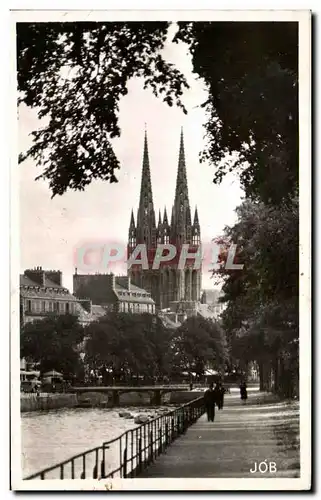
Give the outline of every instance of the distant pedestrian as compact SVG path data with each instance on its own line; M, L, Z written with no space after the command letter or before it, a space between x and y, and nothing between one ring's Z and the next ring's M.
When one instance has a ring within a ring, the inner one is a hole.
M240 385L240 395L241 399L245 405L248 396L247 393L247 386L245 381L242 381Z
M193 389L193 382L190 382L190 391L194 390Z
M216 403L219 410L223 409L224 403L224 398L225 390L221 382L218 382L214 390L216 398Z
M207 417L208 421L214 422L215 416L215 393L213 387L213 383L210 383L209 388L205 391L204 396L204 401L207 414Z

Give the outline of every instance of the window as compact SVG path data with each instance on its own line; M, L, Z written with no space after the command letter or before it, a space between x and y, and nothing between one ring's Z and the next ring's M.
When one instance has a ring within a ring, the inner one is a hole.
M46 302L44 301L42 301L42 312L46 312Z
M27 300L27 307L26 305L27 312L31 312L31 308L32 310L31 305L31 300Z
M164 244L169 244L169 237L170 236L166 235L164 237Z
M60 312L63 313L65 312L65 306L64 302L61 302L60 305Z
M70 310L70 306L69 303L66 303L66 314L69 314Z
M55 302L54 305L54 311L57 313L59 313L59 302Z
M49 302L49 312L53 312L53 303L51 302Z

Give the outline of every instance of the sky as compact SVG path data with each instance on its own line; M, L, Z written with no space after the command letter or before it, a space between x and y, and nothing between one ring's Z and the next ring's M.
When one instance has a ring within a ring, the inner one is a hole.
M219 186L213 184L214 167L199 161L199 154L204 148L204 134L205 112L199 105L206 100L206 92L201 81L192 72L191 60L186 46L167 43L163 53L164 57L175 64L186 76L191 87L182 98L189 114L185 115L179 108L169 106L153 96L152 91L144 90L141 79L131 79L128 94L120 100L119 120L121 137L111 141L122 168L117 172L118 184L99 181L94 181L82 192L67 191L64 195L51 198L51 192L46 181L35 181L35 177L41 173L41 167L36 167L30 159L19 166L20 238L20 271L42 265L42 269L60 269L63 274L63 284L72 291L72 276L76 267L75 254L81 245L96 242L107 242L114 241L127 243L129 222L132 207L136 217L139 200L145 123L147 128L154 206L157 220L159 208L163 212L166 205L169 218L174 199L181 126L183 127L188 185L192 216L197 205L198 210L202 242L208 242L222 233L225 226L233 224L236 220L235 209L241 202L243 194L237 178L229 174ZM25 152L31 143L29 134L38 128L40 123L35 112L22 105L19 110L19 152ZM214 286L208 271L204 269L202 277L202 288L210 288ZM126 263L115 270L124 274L126 270Z

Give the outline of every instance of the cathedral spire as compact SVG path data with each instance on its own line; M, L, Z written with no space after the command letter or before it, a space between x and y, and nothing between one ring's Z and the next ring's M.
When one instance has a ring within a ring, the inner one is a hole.
M159 208L159 214L158 223L158 227L160 227L162 225L161 212Z
M195 208L195 212L193 226L198 228L200 227L199 223L198 212L197 207Z
M132 208L131 213L130 225L129 229L132 230L130 229L135 229L135 223L133 210Z
M180 207L183 206L186 208L189 206L188 192L187 181L186 169L185 156L184 143L183 126L181 132L181 136L179 150L178 165L176 183L175 200L174 204L177 211L175 212L180 211Z
M188 195L187 176L186 172L185 153L184 146L183 127L181 130L180 142L179 155L178 166L176 186L175 199L175 205L179 200L183 201L188 200Z
M175 196L173 212L172 213L172 239L177 244L187 243L190 239L191 233L191 216L188 192L187 178L185 158L184 144L183 129L181 129L179 154L177 175Z
M151 178L149 160L148 147L147 132L145 129L144 144L143 158L142 173L141 187L140 196L140 208L144 207L146 201L153 203L152 196L152 191Z
M139 207L137 217L137 234L140 243L143 242L147 243L148 245L152 245L154 238L154 231L156 227L152 191L152 187L150 169L148 148L147 132L145 128L143 158L142 173L140 197Z
M166 206L164 210L163 223L165 227L165 225L168 226L168 218L166 208Z

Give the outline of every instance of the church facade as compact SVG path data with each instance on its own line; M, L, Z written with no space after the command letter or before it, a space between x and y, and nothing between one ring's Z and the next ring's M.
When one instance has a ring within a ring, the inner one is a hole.
M192 309L194 304L200 301L201 287L201 265L195 267L195 258L187 258L183 269L179 269L178 262L184 245L184 252L188 251L189 256L200 251L200 239L201 235L197 207L192 220L188 191L183 132L182 130L180 140L176 184L175 194L171 212L168 216L166 208L164 208L163 215L159 212L157 224L154 208L147 136L145 131L140 197L136 220L132 210L130 222L128 240L128 259L138 244L145 244L148 257L148 269L143 269L141 265L137 264L132 265L128 272L133 283L151 293L156 305L157 310L181 308L185 310ZM156 250L158 244L170 244L176 247L176 256L169 261L161 262L159 269L152 269Z

